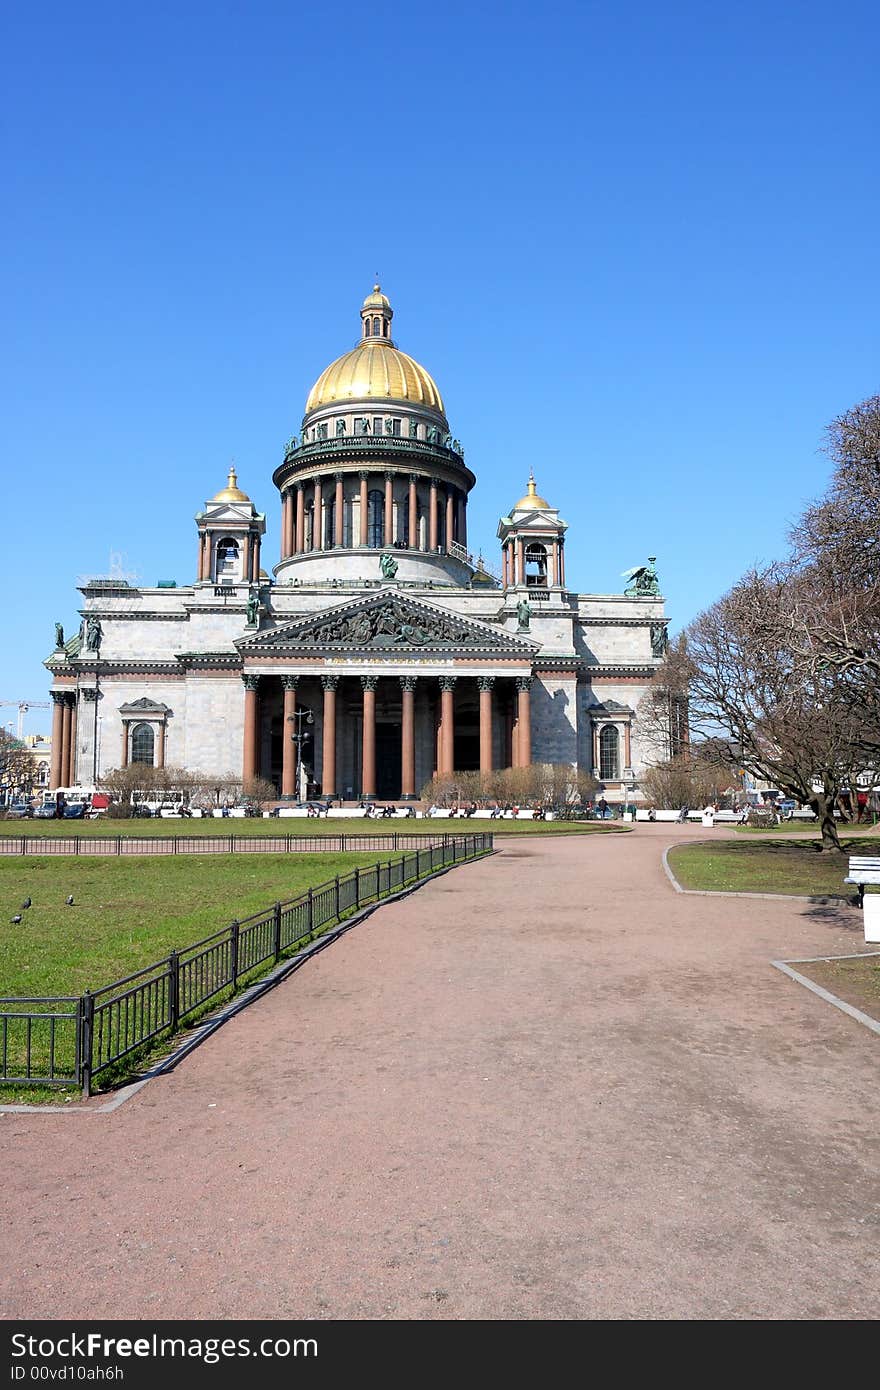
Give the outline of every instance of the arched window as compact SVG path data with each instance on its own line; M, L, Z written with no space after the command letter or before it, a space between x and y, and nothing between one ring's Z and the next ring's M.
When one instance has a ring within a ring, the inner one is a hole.
M364 336L371 336L371 323L369 318L365 318L364 323Z
M612 725L605 725L600 734L600 779L605 780L616 780L619 776L619 736L617 728Z
M378 490L371 490L368 494L368 530L367 543L370 548L382 548L384 541L384 494Z
M145 764L152 766L154 762L154 732L151 724L143 723L135 726L131 735L131 745L130 762Z
M532 542L527 547L525 551L526 584L535 587L547 587L547 553L546 548L543 544Z
M374 336L379 336L381 332L379 317L374 317L372 321L372 332Z
M225 537L217 542L216 554L217 558L216 567L216 576L219 580L224 577L229 578L237 578L239 573L239 549L237 541L230 537Z
M388 337L388 324L387 320L383 320L383 324L382 329L383 336Z

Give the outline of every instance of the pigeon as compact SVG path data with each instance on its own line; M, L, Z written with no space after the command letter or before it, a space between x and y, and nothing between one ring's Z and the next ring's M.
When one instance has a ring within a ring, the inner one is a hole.
M32 904L32 900L29 895L24 901L21 906L23 910L30 908Z
M11 920L13 924L17 924L21 923L22 919L21 914L15 914Z
M74 904L74 895L69 895L66 900L66 905L71 906Z

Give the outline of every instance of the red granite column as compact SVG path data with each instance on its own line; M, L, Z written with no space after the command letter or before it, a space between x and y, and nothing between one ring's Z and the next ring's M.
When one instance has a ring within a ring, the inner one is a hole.
M336 793L336 694L339 680L337 676L322 676L323 698L322 760L322 793L324 797L335 797Z
M393 526L393 475L389 472L385 472L384 522L384 547L390 547L394 541Z
M523 538L518 537L516 544L517 583L521 585L525 584L525 544Z
M253 538L252 557L252 582L258 585L260 578L261 539L258 534Z
M430 485L428 548L430 552L436 552L438 541L438 497L436 480L432 479Z
M241 578L243 582L249 581L250 555L250 538L246 534L241 541L240 547L241 569Z
M518 747L519 765L523 767L529 767L532 761L531 744L530 699L531 678L523 677L516 680L518 713L517 725L518 731Z
M166 726L163 720L158 727L157 753L156 766L161 769L165 767L166 733Z
M455 502L454 495L451 489L446 493L446 552L450 552L454 539L454 514Z
M452 775L454 768L454 694L456 677L440 677L441 701L441 730L439 771L441 775Z
M124 768L128 766L129 758L129 736L130 726L128 721L123 721L122 730L121 756L120 767Z
M561 582L560 573L560 554L558 541L552 542L552 582L554 586L559 586Z
M322 480L317 476L314 481L313 508L313 523L312 550L322 550L324 546Z
M305 514L304 491L303 485L299 483L296 487L295 548L295 553L302 553L305 548Z
M78 711L76 694L72 694L71 699L71 713L69 743L69 785L75 785L77 774L76 739Z
M624 768L632 768L631 755L631 726L629 722L624 725Z
M563 587L565 584L565 576L564 553L564 546L560 541L559 550L560 576L560 583Z
M599 730L598 725L594 723L593 726L593 771L595 776L599 777L600 767L599 744Z
M242 677L245 691L243 759L243 782L248 785L258 774L258 702L259 675L246 675Z
M66 787L71 786L70 773L70 740L72 707L69 695L65 693L63 706L61 754L61 771L62 785Z
M368 473L362 470L359 475L360 483L360 547L367 547L368 541Z
M342 547L344 536L344 504L343 477L342 473L336 473L335 478L334 529L333 543L335 547Z
M415 711L414 700L417 676L400 676L402 698L401 745L401 800L416 800L415 775Z
M296 708L296 694L299 677L295 676L282 676L283 696L282 741L282 779L281 794L284 799L296 798L299 790L296 786L296 751L297 745L294 741L294 737L297 732L295 716Z
M492 692L494 685L494 677L482 677L478 679L479 697L479 746L480 768L481 775L491 773L493 769L492 727Z
M458 533L457 538L461 545L467 548L466 506L466 500L464 494L460 494L458 501L458 524L457 529Z
M361 676L361 682L363 693L362 745L362 797L366 800L374 800L376 792L376 746L375 733L376 689L378 676Z
M408 531L408 545L410 549L418 549L418 521L416 475L410 475L409 484L409 508Z

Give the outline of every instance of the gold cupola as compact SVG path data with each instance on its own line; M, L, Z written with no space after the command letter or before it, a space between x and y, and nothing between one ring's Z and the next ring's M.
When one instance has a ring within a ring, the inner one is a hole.
M323 371L309 393L305 407L306 416L318 408L360 401L369 402L385 400L405 402L434 411L445 420L444 405L438 388L432 377L419 363L396 347L390 336L393 308L377 283L361 306L362 336L357 347L339 357Z
M528 509L549 509L550 505L547 501L537 494L535 479L532 472L530 472L527 494L517 502L512 510L514 511Z
M248 495L237 487L237 475L234 466L230 466L226 487L220 490L212 500L213 503L232 502L250 502L251 500Z

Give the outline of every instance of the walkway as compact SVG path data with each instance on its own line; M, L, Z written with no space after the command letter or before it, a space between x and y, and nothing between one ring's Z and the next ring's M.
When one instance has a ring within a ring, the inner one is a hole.
M675 895L662 873L661 849L700 830L643 825L629 836L505 842L495 858L458 870L375 915L222 1030L171 1075L150 1084L113 1113L0 1116L4 1146L2 1304L5 1317L597 1318L877 1318L880 1110L877 1037L769 967L770 958L859 950L861 918L854 909Z

